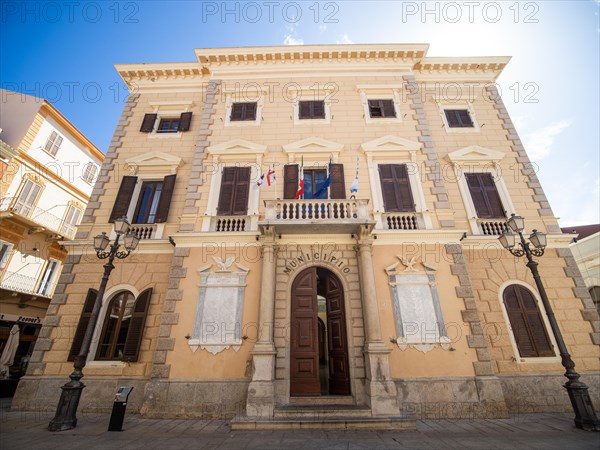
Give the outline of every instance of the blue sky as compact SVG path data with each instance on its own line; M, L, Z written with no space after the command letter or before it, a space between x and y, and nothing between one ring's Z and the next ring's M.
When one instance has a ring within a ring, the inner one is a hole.
M194 61L193 48L295 44L344 43L430 43L429 56L512 56L512 60L498 81L507 107L530 156L539 166L538 174L555 213L563 226L600 222L599 98L599 4L597 0L571 1L497 1L454 2L272 1L240 2L87 1L15 2L4 0L0 5L0 84L4 88L47 98L105 153L118 120L127 91L112 65L119 63Z

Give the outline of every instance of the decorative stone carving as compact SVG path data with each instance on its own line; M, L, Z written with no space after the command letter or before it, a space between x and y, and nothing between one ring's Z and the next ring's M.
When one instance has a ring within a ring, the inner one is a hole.
M215 355L231 347L237 352L243 342L241 327L246 279L249 269L235 262L235 258L222 259L213 256L219 270L211 272L212 263L197 270L200 274L199 290L194 328L191 339L187 342L194 353L199 347ZM239 272L234 272L229 269L234 263Z

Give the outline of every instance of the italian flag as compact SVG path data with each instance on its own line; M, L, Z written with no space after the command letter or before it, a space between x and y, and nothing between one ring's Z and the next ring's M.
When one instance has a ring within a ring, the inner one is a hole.
M302 160L299 172L298 179L298 189L296 193L294 199L299 199L304 193L304 184L303 163L303 157L302 155Z

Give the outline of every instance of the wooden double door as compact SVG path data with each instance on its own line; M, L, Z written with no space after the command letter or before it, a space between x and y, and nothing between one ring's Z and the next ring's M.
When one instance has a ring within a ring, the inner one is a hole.
M343 288L337 276L323 268L312 267L304 270L297 276L292 285L291 298L290 382L290 396L350 395L350 377ZM325 302L325 308L322 307L320 313L317 298ZM325 361L326 367L320 367L319 361ZM318 340L325 337L326 345ZM321 326L326 324L326 330Z

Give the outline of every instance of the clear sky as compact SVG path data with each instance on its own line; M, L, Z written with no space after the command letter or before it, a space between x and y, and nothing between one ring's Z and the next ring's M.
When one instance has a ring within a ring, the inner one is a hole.
M194 61L193 48L295 44L358 43L430 43L429 56L512 56L512 60L498 80L505 103L530 156L539 166L539 177L561 226L600 222L599 99L599 0L565 1L466 1L444 2L400 1L262 1L248 2L84 1L17 2L4 0L0 4L0 83L3 88L23 92L48 99L105 153L128 92L112 65L119 63Z

